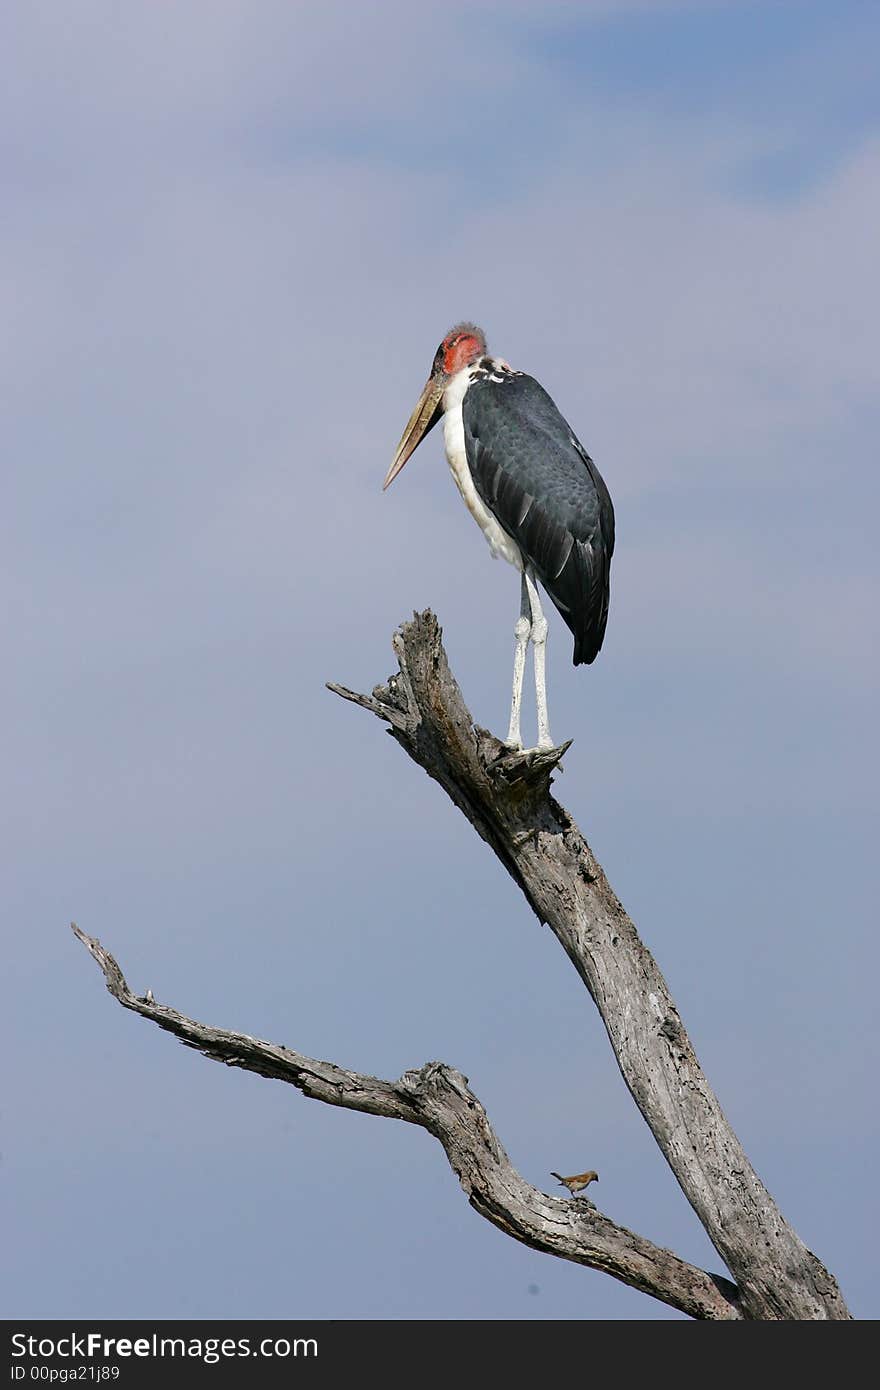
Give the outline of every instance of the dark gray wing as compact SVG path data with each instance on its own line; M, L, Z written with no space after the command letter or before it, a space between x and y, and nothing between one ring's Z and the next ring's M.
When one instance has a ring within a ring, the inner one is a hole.
M546 391L532 377L518 372L475 378L462 401L467 462L478 494L506 532L516 541L574 635L574 665L593 662L601 647L607 621L610 586L610 566L614 545L614 510L608 490L599 472Z

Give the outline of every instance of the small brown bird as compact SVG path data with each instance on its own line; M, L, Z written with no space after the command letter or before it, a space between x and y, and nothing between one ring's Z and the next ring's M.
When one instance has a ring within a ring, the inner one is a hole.
M599 1180L597 1172L590 1170L580 1174L564 1177L555 1172L551 1171L551 1176L557 1178L560 1184L568 1188L572 1196L588 1186L591 1182Z

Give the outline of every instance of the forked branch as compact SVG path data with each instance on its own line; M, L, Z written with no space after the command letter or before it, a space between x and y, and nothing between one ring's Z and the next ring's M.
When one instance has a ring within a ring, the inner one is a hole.
M437 619L427 611L402 626L392 639L400 671L367 697L335 684L329 689L377 715L412 759L443 787L518 884L536 915L553 930L598 1007L624 1080L692 1207L734 1280L712 1276L606 1219L586 1198L560 1200L534 1189L514 1170L464 1076L440 1063L431 1063L392 1082L355 1073L253 1038L199 1024L152 1000L133 996L112 957L97 942L73 928L101 966L109 989L122 1005L150 1019L208 1057L292 1084L310 1098L423 1126L440 1141L474 1208L500 1228L531 1247L599 1269L693 1316L706 1319L839 1320L850 1317L834 1279L793 1231L756 1175L700 1067L665 981L572 818L550 794L551 776L567 747L517 755L472 721L447 662Z

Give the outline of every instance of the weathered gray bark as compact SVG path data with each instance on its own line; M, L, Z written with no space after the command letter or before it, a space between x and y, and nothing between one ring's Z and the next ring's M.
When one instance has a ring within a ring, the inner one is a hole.
M842 1319L850 1317L834 1278L793 1232L755 1173L702 1072L665 981L571 817L550 794L550 774L568 746L541 754L514 755L489 732L475 727L448 666L436 617L427 611L401 627L392 640L400 671L368 698L335 685L330 688L387 721L394 738L444 789L507 868L537 915L556 935L597 1004L626 1084L684 1192L737 1285L743 1315L757 1319Z
M540 1193L515 1172L464 1076L437 1062L390 1082L352 1072L240 1034L204 1026L129 990L116 963L100 944L73 928L103 969L108 987L120 1002L216 1060L289 1082L314 1099L423 1126L440 1141L474 1208L513 1237L534 1247L607 1272L694 1317L710 1319L845 1319L850 1317L834 1279L789 1227L747 1160L702 1072L662 976L612 890L579 829L549 792L551 774L568 745L541 753L513 754L487 731L475 727L447 663L436 618L428 611L402 626L393 639L400 672L367 697L333 684L329 688L387 721L391 735L446 791L507 868L541 921L548 924L572 961L600 1011L624 1079L686 1195L736 1283L708 1274L607 1220L586 1198L559 1199Z

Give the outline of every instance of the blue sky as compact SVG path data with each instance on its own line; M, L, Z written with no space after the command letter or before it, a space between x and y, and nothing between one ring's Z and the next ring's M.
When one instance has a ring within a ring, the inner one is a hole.
M558 948L463 821L368 719L324 691L327 678L366 689L391 671L390 632L413 608L433 605L474 717L503 733L519 586L466 516L433 435L386 496L380 482L442 334L463 316L484 324L492 348L544 382L603 470L618 511L609 636L595 667L573 670L567 631L553 616L548 660L554 734L575 739L557 793L575 815L664 970L707 1073L757 1169L802 1237L834 1271L857 1316L876 1317L875 1043L878 331L878 10L869 4L670 4L314 6L11 4L3 13L7 73L0 96L0 289L5 437L1 526L4 932L10 1074L2 1137L9 1317L665 1318L675 1315L606 1278L521 1249L474 1215L427 1135L306 1102L292 1091L210 1065L116 1008L65 925L72 917L116 953L133 986L198 1017L386 1076L438 1057L464 1070L525 1176L595 1166L608 1215L713 1270L720 1266L626 1093L591 1005Z

